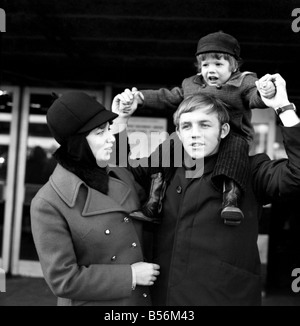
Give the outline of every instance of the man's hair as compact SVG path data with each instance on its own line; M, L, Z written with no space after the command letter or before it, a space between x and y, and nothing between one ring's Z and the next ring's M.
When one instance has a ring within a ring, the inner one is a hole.
M176 111L173 116L173 120L177 130L179 129L179 123L180 117L183 113L187 113L192 112L197 110L206 109L205 112L209 114L214 113L218 114L217 115L221 127L225 123L229 123L229 115L227 109L227 105L221 100L211 95L201 94L190 96L183 100Z
M232 72L238 71L242 64L243 63L241 59L239 60L238 60L230 54L224 53L208 52L210 53L205 53L197 55L197 63L195 64L199 73L201 73L201 63L209 58L211 58L219 60L223 58L225 60L229 62L231 71Z

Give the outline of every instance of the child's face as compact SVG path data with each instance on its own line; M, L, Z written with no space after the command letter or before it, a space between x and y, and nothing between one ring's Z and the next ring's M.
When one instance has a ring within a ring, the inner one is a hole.
M206 83L210 86L215 86L220 84L224 84L230 77L232 73L229 61L228 61L223 58L218 59L208 56L205 60L201 62L201 72L204 79Z

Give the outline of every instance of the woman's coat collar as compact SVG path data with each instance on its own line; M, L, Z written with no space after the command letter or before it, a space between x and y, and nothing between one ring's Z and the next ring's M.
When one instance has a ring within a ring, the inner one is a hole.
M108 168L108 174L110 175L109 182L109 195L103 194L96 190L87 186L81 179L58 164L51 177L50 178L50 184L61 199L71 208L75 206L79 191L82 186L87 189L87 194L86 199L82 213L83 216L89 216L97 214L102 214L110 212L117 211L129 213L133 210L138 208L138 197L133 200L128 200L132 192L131 188L126 183L128 176L117 167L113 168ZM112 172L120 179L111 176ZM122 179L126 181L122 182Z

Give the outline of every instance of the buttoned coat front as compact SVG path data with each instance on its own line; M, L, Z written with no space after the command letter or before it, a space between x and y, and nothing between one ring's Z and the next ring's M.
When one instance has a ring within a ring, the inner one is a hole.
M137 286L135 290L132 290L132 277L131 264L143 261L142 234L142 224L127 217L129 212L139 208L139 199L140 189L126 169L116 167L108 169L109 177L109 188L108 195L103 194L89 187L78 177L58 164L48 183L41 188L34 198L31 205L31 220L33 237L46 281L53 292L58 298L58 305L151 305L148 287Z
M154 233L154 254L153 261L159 264L161 273L153 287L152 298L154 305L182 306L219 306L240 305L245 306L261 304L261 269L259 253L257 243L259 218L263 205L271 202L273 198L299 196L300 192L300 124L293 127L283 127L282 132L288 159L272 160L265 154L259 154L249 157L249 164L251 168L251 173L248 179L246 191L242 198L241 208L245 216L241 224L236 227L225 225L220 216L222 197L222 193L215 188L211 181L212 172L217 159L217 154L204 159L204 173L194 178L187 178L185 167L178 167L168 181L164 199L161 220ZM138 181L144 182L146 168L140 166L131 170Z

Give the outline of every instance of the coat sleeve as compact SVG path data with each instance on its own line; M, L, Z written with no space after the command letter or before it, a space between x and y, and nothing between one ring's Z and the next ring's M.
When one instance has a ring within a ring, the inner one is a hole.
M270 203L275 196L282 197L289 197L299 196L300 192L300 124L293 127L281 127L285 149L288 157L287 159L271 160L267 155L263 154L256 155L253 159L252 165L253 179L253 187L258 199L264 204Z
M154 150L149 157L143 157L140 159L130 159L130 149L127 132L125 130L120 133L115 135L116 141L112 150L117 153L115 154L117 162L122 163L121 166L126 167L133 174L135 181L139 183L144 190L148 191L151 184L151 175L158 172L162 172L166 178L170 178L174 171L175 166L181 166L182 162L182 144L175 132L173 133ZM122 148L129 150L125 154L118 150ZM123 146L119 145L123 142ZM118 159L122 156L122 160Z
M131 149L128 137L127 131L126 129L121 132L114 135L116 140L113 146L112 159L111 163L118 166L126 168L132 173L136 182L141 185L144 190L148 190L149 183L150 181L150 177L152 173L151 168L151 157L143 157L140 159L130 159Z
M249 109L254 109L259 108L264 109L268 108L262 100L260 95L254 82L258 80L258 78L251 74L248 75L244 77L242 88L243 88L242 93L243 98L245 102L249 104Z
M35 197L32 202L31 209L31 220L33 237L45 279L52 291L56 296L75 300L92 301L111 300L124 298L131 296L132 277L131 266L126 264L122 265L104 264L92 264L88 266L79 266L77 262L75 251L72 240L73 235L70 231L64 218L61 213L46 200L40 197Z
M168 109L175 111L176 110L183 99L183 92L182 88L178 87L175 87L170 90L166 88L162 88L157 90L143 90L141 91L144 97L144 103L141 108L150 109L157 109L161 110Z

